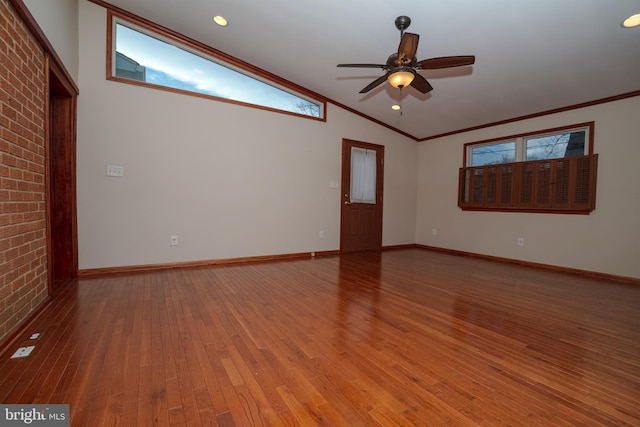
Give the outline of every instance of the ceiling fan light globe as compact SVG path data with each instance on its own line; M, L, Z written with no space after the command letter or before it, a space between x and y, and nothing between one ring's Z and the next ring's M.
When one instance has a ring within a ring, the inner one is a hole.
M228 23L227 19L222 16L218 15L217 15L213 17L213 21L218 25L222 27L226 27L228 24Z
M414 73L404 70L400 70L402 71L397 71L389 75L387 79L390 84L395 88L401 88L406 87L410 85L414 78Z
M635 27L640 26L640 14L636 14L631 16L624 20L622 26L625 28L631 28Z

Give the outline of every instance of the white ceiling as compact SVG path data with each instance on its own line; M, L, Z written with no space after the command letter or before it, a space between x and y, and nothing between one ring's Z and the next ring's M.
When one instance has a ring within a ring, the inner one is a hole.
M624 18L640 12L640 1L632 0L294 0L108 0L112 4L298 84L419 139L632 92L640 90L640 27L625 29L620 25ZM412 21L409 31L420 35L417 59L458 55L476 55L474 66L420 72L435 89L424 96L413 88L402 89L403 115L391 110L391 105L398 102L400 91L385 83L364 95L357 92L385 72L378 69L336 68L337 63L384 63L389 55L397 50L400 34L394 24L395 17L406 14ZM223 15L230 21L227 28L218 27L212 21L213 15Z

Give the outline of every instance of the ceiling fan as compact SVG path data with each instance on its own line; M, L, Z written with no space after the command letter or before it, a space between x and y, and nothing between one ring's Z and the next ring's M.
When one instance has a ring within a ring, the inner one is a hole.
M390 54L385 64L368 64L364 63L348 64L338 64L337 67L374 68L380 68L386 70L385 74L378 78L362 89L359 93L366 93L381 84L387 79L393 87L401 89L410 85L422 93L427 93L434 89L427 80L416 72L420 70L437 69L471 65L476 61L474 55L438 57L417 61L415 56L417 51L419 35L412 33L405 33L404 30L409 27L411 20L408 16L398 16L395 21L395 26L401 31L401 38L397 53Z

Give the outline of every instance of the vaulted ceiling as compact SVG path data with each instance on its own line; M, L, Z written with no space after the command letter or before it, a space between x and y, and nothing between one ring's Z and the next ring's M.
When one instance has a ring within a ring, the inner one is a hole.
M107 0L111 4L159 24L311 90L411 136L420 139L634 92L640 90L640 27L622 28L622 20L640 12L640 0L451 0L326 0L316 1L284 0ZM409 16L412 22L408 31L420 35L416 59L457 55L476 55L474 66L419 71L435 89L424 95L413 88L395 89L385 83L365 94L358 92L385 72L381 69L337 68L338 63L385 63L388 56L398 50L400 33L393 23L399 15ZM230 21L227 27L219 27L212 22L213 15L222 15ZM401 101L402 114L390 108Z

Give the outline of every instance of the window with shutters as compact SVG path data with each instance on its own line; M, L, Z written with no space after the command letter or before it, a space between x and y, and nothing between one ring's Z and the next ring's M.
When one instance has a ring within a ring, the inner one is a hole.
M593 151L593 122L496 139L465 144L464 151L464 166L460 170L458 205L463 210L510 211L587 214L595 209L597 156Z

